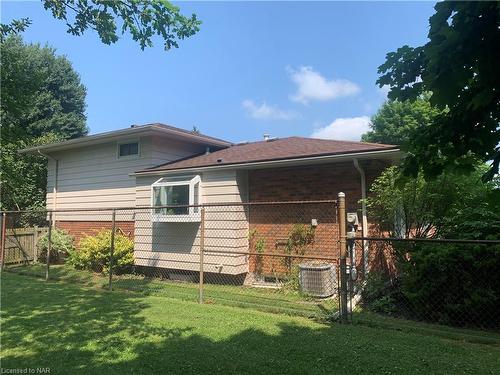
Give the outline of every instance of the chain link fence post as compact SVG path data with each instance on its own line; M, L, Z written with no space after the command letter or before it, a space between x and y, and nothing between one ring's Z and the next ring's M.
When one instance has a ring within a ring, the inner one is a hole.
M340 321L346 323L348 319L348 299L347 276L347 267L346 262L347 254L346 231L346 218L345 195L343 192L338 192L338 206L339 228L340 255L339 259L340 277Z
M52 245L52 228L53 224L52 219L52 211L49 211L48 230L48 241L47 245L46 262L46 268L45 281L49 280L50 257Z
M116 221L116 211L114 208L112 211L112 219L111 240L110 249L109 270L109 281L108 290L112 292L112 286L113 266L115 241Z
M34 225L33 240L33 259L32 264L35 264L38 260L37 248L38 238L38 226L36 225Z
M199 304L203 304L204 273L204 251L205 229L205 207L202 207L200 213L201 217L200 224L200 257L199 261L200 265L199 276Z
M0 251L2 252L0 254L1 258L1 270L3 270L5 265L5 253L6 233L6 223L7 217L6 212L2 212L1 237L1 241L0 243L1 247Z

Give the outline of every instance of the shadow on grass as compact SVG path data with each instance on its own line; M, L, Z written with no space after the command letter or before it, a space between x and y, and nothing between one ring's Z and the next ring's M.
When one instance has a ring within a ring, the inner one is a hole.
M206 283L204 287L205 303L253 309L261 311L313 318L320 321L328 320L337 309L339 304L333 299L315 299L292 292L285 293L277 290L253 288L243 286L212 284ZM114 290L126 290L140 293L144 295L161 296L187 301L198 302L199 298L199 287L197 283L180 282L155 278L144 277L143 275L124 274L114 276L112 286ZM108 289L108 277L103 275L83 270L78 270L66 265L54 265L50 267L50 279L64 281L83 286L95 287L103 289ZM45 277L45 265L35 264L10 268L9 271L28 276Z
M437 336L439 337L479 344L495 345L500 347L500 332L497 330L483 330L468 328L461 328L418 321L414 321L401 318L392 317L362 309L360 309L352 314L351 322L357 324L361 324L372 327L377 328L391 329L406 332Z
M2 368L50 367L52 374L130 374L160 374L239 373L294 374L304 373L321 374L354 372L457 373L493 373L500 368L500 349L391 331L385 331L364 327L317 324L306 320L219 306L201 305L164 298L146 297L131 293L120 292L110 293L57 282L47 282L5 273L2 278Z

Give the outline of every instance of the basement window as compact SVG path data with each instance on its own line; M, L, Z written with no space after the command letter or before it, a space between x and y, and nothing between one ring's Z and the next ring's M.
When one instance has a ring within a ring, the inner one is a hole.
M200 203L201 188L200 187L201 180L199 175L194 176L181 176L165 177L160 179L153 183L151 187L152 207L154 207L152 211L152 221L159 222L196 222L200 221L200 207L195 206Z

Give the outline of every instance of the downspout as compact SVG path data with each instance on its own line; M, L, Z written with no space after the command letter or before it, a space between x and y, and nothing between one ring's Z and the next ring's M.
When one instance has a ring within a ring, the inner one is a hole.
M57 199L58 180L59 160L47 154L42 153L38 148L37 152L42 156L46 157L46 158L54 160L55 164L54 184L53 185L53 205L52 210L54 211L52 215L52 226L56 227L55 226L56 221Z
M354 166L358 172L360 176L361 187L362 207L362 237L367 237L368 235L367 211L366 206L366 181L365 172L358 162L358 159L353 159ZM362 240L363 275L365 278L368 268L368 240Z

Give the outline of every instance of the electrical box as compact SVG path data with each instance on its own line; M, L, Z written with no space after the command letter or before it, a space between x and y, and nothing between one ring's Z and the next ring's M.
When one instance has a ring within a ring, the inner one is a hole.
M347 215L347 223L352 226L356 226L355 227L359 226L359 222L357 213L355 212L348 212Z

